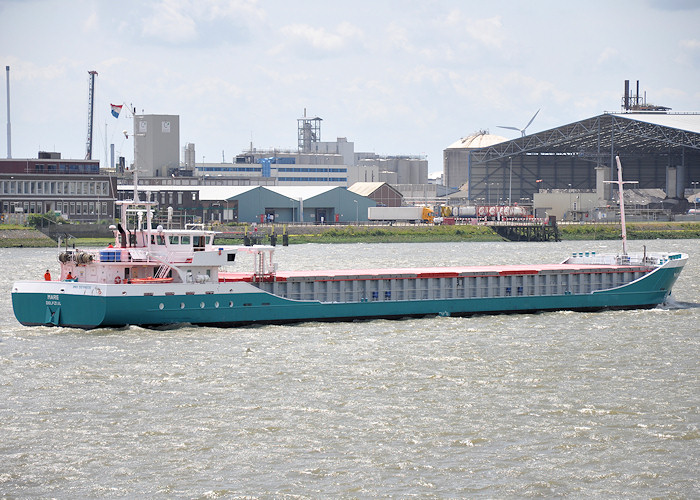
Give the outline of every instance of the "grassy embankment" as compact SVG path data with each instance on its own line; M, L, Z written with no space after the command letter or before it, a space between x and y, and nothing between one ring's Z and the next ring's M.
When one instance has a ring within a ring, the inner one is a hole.
M633 240L654 239L691 239L700 238L700 222L635 222L627 224L627 232L628 238ZM569 225L560 225L561 239L566 240L615 240L621 238L621 228L619 224L573 224Z
M318 227L316 232L304 234L294 234L294 228L290 228L289 244L310 243L343 243L372 242L380 243L413 242L486 241L501 241L500 237L484 226L459 225L455 226L329 226L325 228ZM637 222L628 224L628 238L632 240L639 239L700 239L700 222ZM620 238L620 224L573 224L559 226L562 240L616 240ZM56 246L55 242L38 231L20 226L7 226L0 229L0 247L47 247ZM96 247L105 246L112 240L107 238L78 238L69 242L81 247ZM241 244L241 240L216 240L221 244ZM281 244L281 236L277 244Z
M324 231L313 234L289 234L289 243L342 243L365 242L385 243L410 242L473 241L501 241L500 237L484 226L385 226L381 227L371 226L345 226L341 227L330 227Z
M24 226L14 225L4 225L0 231L0 248L35 247L52 247L57 244L50 238L39 231Z
M348 227L333 227L317 234L289 235L289 243L310 243L389 242L463 241L501 241L500 237L484 226L404 226L382 227L346 226ZM669 222L657 223L630 223L627 230L629 239L685 239L700 238L700 223L688 222L679 223ZM615 224L576 224L574 225L563 225L559 227L562 240L620 240L621 232L620 226Z

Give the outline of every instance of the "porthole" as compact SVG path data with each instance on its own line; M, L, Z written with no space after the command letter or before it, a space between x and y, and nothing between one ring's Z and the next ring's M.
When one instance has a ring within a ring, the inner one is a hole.
M159 309L162 310L164 309L164 304L162 303L159 304Z
M230 308L233 307L233 302L231 301L230 300L229 305Z
M219 308L219 303L217 300L214 304L215 309L216 308Z
M204 308L205 307L205 303L204 302L200 302L200 308Z
M184 309L185 308L185 304L183 303L181 303L180 306L181 309Z

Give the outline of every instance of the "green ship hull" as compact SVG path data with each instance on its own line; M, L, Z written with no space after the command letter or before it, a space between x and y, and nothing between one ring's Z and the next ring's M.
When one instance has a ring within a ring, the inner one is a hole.
M294 300L269 293L249 283L219 283L207 286L200 292L194 292L186 285L147 285L77 284L62 282L17 282L12 294L14 312L19 322L28 326L45 325L84 328L117 327L128 325L155 326L183 323L217 326L230 326L252 324L375 319L433 315L450 316L565 310L583 311L609 309L652 308L666 301L686 259L670 261L636 280L621 286L584 293L564 293L556 295L531 295L461 298L443 298L408 300L394 300L388 295L378 295L352 302L333 302L314 300Z

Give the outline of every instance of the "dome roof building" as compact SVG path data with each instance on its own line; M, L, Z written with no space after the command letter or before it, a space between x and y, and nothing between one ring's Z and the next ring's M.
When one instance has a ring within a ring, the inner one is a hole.
M444 151L444 182L446 186L456 188L463 188L468 180L468 154L469 150L482 148L492 146L499 143L507 141L505 137L494 135L482 130L460 139L449 146Z

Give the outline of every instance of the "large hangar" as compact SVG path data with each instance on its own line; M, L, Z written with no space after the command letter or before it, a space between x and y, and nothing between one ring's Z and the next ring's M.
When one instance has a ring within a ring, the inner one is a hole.
M600 199L608 200L612 199L610 186L603 182L615 178L615 156L619 155L623 163L625 180L637 181L640 189L661 188L669 199L683 199L685 189L697 189L700 178L700 113L638 112L607 113L541 132L467 151L461 158L460 165L449 165L451 156L445 153L445 172L462 169L466 181L460 188L467 193L467 198L476 203L526 203L532 200L533 194L543 189L591 191L596 190L601 193Z

